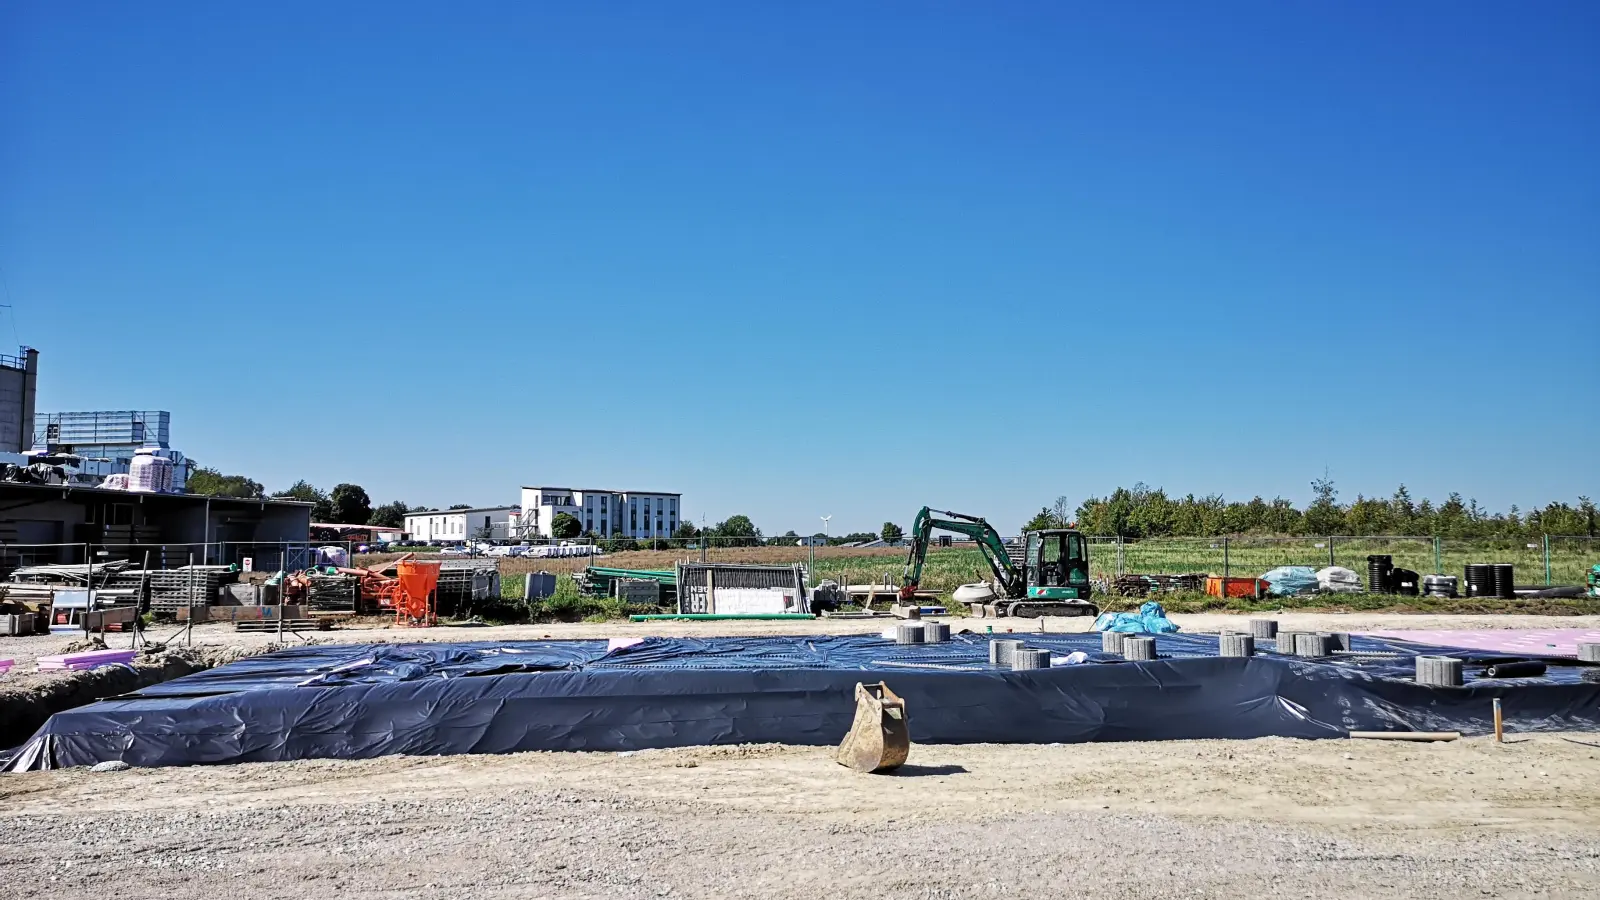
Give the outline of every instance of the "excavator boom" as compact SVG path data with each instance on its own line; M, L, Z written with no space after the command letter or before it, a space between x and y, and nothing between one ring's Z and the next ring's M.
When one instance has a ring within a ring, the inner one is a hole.
M1025 593L1026 587L1023 575L1012 563L1003 541L997 531L982 518L947 511L933 510L925 506L917 514L910 533L911 539L900 592L902 599L908 602L919 586L931 534L936 529L960 534L974 539L990 567L995 579L996 591L1000 596L1021 598Z

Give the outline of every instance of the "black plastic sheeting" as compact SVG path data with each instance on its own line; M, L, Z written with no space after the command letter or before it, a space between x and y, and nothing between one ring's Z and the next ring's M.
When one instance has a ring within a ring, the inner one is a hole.
M1508 724L1520 731L1600 727L1600 670L1549 656L1545 678L1505 680L1482 679L1483 667L1513 658L1353 636L1352 651L1405 654L1397 658L1347 656L1308 660L1263 651L1250 658L1219 658L1216 635L1157 635L1157 661L1133 663L1100 652L1100 635L961 634L940 645L899 645L876 636L651 639L609 652L605 641L498 642L311 646L251 658L53 716L6 764L9 770L47 769L121 760L139 766L545 750L611 751L754 742L824 745L840 742L853 717L856 682L884 680L907 701L912 741L925 743L1117 741L1257 737L1340 738L1351 730L1488 731L1492 726L1491 698L1501 698ZM1014 638L1055 652L1055 668L1011 672L987 664L989 638ZM1457 688L1426 687L1411 681L1417 652L1465 659L1468 685ZM1072 650L1089 654L1088 664L1060 665Z

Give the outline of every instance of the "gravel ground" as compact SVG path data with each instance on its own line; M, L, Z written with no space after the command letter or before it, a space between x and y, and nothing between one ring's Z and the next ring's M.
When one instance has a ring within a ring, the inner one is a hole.
M1068 895L1098 897L1593 897L1600 882L1600 735L1540 735L1436 745L1282 739L1056 746L917 746L901 776L863 776L833 764L824 749L763 746L604 754L558 754L304 762L95 774L79 770L0 777L1 898L399 897L480 898L581 897L946 898Z
M1094 897L1589 897L1600 892L1600 735L1538 735L1433 745L1348 741L1202 741L1133 744L918 746L902 775L860 776L834 764L824 749L765 746L707 748L622 754L528 754L281 763L97 773L80 770L0 776L0 898L214 897L568 897L955 898L1067 893ZM419 630L376 628L317 633L314 640L344 642L599 637L656 634L763 634L878 631L884 622L842 621L807 623L620 623ZM1551 621L1537 616L1278 615L1285 628L1361 631L1378 628L1538 628ZM210 624L194 630L201 646L256 646L276 639ZM24 659L58 651L72 636L8 639L0 654ZM1173 616L1189 632L1241 624L1238 615ZM1600 626L1600 617L1562 618L1568 627ZM1088 627L1079 619L1049 629Z

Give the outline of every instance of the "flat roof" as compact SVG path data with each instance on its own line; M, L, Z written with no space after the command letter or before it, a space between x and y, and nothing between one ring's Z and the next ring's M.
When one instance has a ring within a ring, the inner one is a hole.
M464 514L478 512L488 512L510 510L520 510L520 506L502 506L498 507L480 507L408 512L404 516L412 517L459 514Z
M587 488L583 489L544 485L522 485L523 490L556 490L574 493L600 493L623 494L652 494L656 495L682 497L681 493L664 491L637 491Z
M75 495L82 495L86 498L133 500L140 502L152 500L168 503L186 503L264 507L271 506L300 507L311 508L314 503L270 498L243 498L190 494L143 492L71 485L40 485L0 482L0 496L9 493L14 495L28 494L34 496L58 495L64 499L70 499Z

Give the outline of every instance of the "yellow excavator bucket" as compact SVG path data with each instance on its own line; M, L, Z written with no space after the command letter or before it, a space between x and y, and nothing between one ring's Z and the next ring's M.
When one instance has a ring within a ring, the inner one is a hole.
M905 701L892 692L884 682L873 684L856 684L856 714L852 727L838 749L835 759L838 763L863 773L875 773L893 770L906 762L910 747Z

